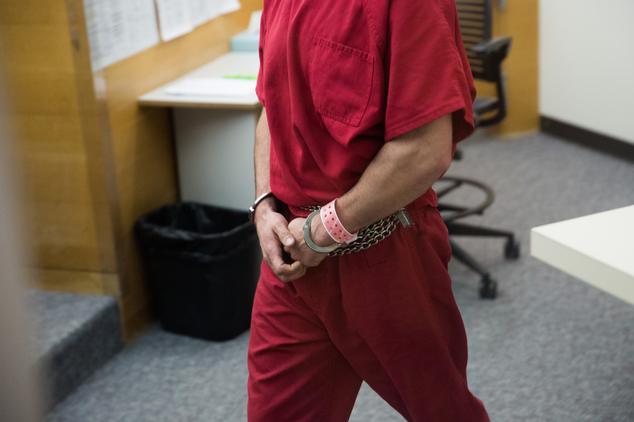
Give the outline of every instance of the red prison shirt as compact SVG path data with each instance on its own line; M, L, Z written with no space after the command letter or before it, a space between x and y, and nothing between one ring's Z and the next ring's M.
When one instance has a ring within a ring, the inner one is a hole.
M266 109L271 137L270 182L273 193L295 211L297 206L323 204L343 195L355 185L370 162L385 142L452 112L454 143L466 138L474 129L472 107L475 91L470 69L462 43L454 0L264 0L259 51L261 64L255 92Z

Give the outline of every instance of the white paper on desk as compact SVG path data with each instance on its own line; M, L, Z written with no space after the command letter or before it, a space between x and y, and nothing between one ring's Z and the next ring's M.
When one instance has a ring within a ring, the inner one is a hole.
M248 79L212 78L188 78L166 88L165 93L170 95L205 96L240 97L246 96L255 93L256 80Z
M83 0L90 47L91 62L93 71L102 69L114 63L148 48L160 42L156 22L156 12L153 0Z
M190 32L194 29L194 24L190 10L191 5L189 0L156 0L158 10L161 38L166 42Z

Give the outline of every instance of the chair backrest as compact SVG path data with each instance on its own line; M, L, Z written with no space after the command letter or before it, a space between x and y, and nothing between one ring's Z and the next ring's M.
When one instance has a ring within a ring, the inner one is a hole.
M474 78L479 79L490 79L485 76L484 64L481 55L473 50L473 47L484 41L490 41L492 34L491 0L456 0L456 4L457 8L463 42L470 64Z

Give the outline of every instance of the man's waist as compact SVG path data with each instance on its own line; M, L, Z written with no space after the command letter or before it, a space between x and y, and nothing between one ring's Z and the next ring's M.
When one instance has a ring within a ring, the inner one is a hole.
M360 230L356 241L344 247L336 249L328 255L333 256L339 256L367 249L391 235L398 225L400 224L407 228L414 224L411 214L416 210L430 205L437 206L437 198L433 189L429 189L426 193L403 208L388 216ZM289 221L295 218L305 217L323 205L289 206L281 202L279 210Z
M331 201L325 201L322 203L307 203L298 205L294 205L283 203L283 206L287 208L288 215L284 215L289 219L292 219L296 217L307 217L310 213L309 208L315 206L322 206ZM422 208L429 205L436 207L437 205L437 197L435 191L431 188L421 196L404 207L406 209L411 211ZM284 211L282 214L286 214Z

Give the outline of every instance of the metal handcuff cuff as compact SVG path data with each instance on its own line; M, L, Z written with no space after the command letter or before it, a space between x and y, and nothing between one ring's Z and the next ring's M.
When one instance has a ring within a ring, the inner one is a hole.
M352 243L340 243L336 242L330 246L322 247L315 244L310 237L310 228L313 218L320 213L321 206L305 206L300 208L307 211L312 211L310 215L307 217L303 227L304 238L307 245L313 250L320 253L328 253L329 256L340 256L365 250L386 238L395 230L399 222L406 228L410 227L415 224L408 211L404 208L360 230L358 234L357 240Z

